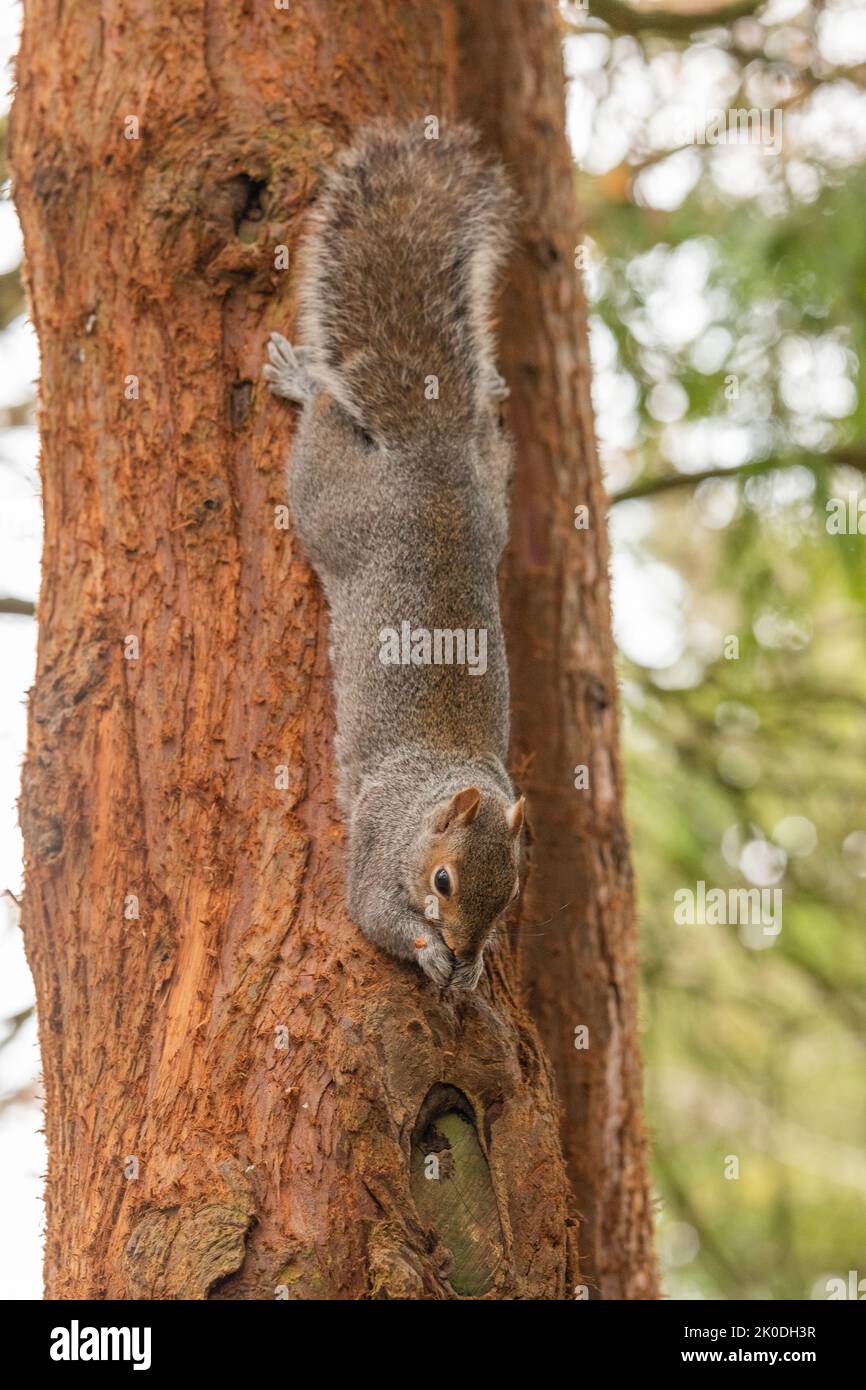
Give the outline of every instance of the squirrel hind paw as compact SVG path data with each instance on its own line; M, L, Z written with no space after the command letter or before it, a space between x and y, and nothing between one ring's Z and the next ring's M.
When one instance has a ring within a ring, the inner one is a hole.
M312 369L312 350L304 347L295 347L279 333L273 331L267 345L269 361L263 366L262 375L268 382L271 392L278 397L302 404L312 399L317 392L318 388Z

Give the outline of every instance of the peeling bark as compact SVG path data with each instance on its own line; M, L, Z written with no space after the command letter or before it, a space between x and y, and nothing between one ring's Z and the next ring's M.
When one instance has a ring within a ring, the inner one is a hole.
M382 958L345 917L341 831L333 795L326 615L319 590L280 514L293 418L263 391L259 373L267 333L291 328L293 282L277 248L294 246L321 167L358 124L373 115L476 115L507 155L546 239L526 242L504 321L522 460L505 594L515 689L515 742L534 809L537 906L549 890L581 904L543 952L527 937L523 967L566 1105L565 1142L597 1269L620 1271L601 1292L650 1289L632 995L630 874L621 820L601 494L592 446L585 339L575 279L543 258L548 237L564 256L572 217L555 31L526 4L433 7L416 0L319 0L283 11L241 0L83 0L58 12L53 0L27 0L11 136L16 198L25 232L30 304L43 352L40 415L45 531L38 662L21 805L26 852L25 938L37 994L46 1097L46 1295L56 1298L341 1298L567 1298L580 1278L551 1072L519 992L517 933L506 933L476 996L444 998L416 970ZM472 1221L458 1231L446 1186L412 1200L413 1145L444 1142L471 1195ZM599 772L585 807L558 790L579 737ZM575 487L589 489L599 522L576 547L566 528ZM597 1030L598 1049L582 1073L566 1050L575 1010ZM487 98L468 76L488 24ZM522 80L494 121L488 109L516 73ZM544 108L517 131L536 95Z

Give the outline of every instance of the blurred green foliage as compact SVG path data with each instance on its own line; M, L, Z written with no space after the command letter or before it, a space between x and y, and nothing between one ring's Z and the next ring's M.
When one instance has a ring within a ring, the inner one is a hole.
M822 60L818 37L822 6L693 33L616 32L616 3L604 6L614 30L576 17L569 44L595 46L576 63L576 82L592 93L598 130L624 72L636 86L673 63L727 64L731 105L761 106L754 93L783 89L786 125L781 149L739 190L717 172L731 150L705 145L688 152L690 186L679 199L664 188L664 150L648 149L642 131L616 166L578 174L587 243L600 437L609 482L624 700L629 813L640 893L643 1044L665 1290L670 1297L823 1299L829 1276L866 1275L866 933L866 535L829 533L827 499L861 500L866 534L866 399L857 388L866 350L866 167L856 146L842 151L827 132L828 93L839 121L863 122L864 66ZM777 937L750 925L675 925L674 894L701 881L711 888L781 888L784 926ZM702 309L689 332L689 307L696 294Z

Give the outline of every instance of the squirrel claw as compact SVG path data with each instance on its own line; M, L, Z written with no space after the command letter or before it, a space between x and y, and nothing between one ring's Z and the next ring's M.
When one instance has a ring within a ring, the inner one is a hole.
M490 392L492 397L497 400L506 400L510 395L510 390L504 378L495 370L491 372L490 381Z
M263 366L262 374L269 384L270 390L279 397L304 404L316 394L317 387L310 368L311 350L302 347L296 348L281 334L272 331L267 346L267 351L270 361Z
M272 363L276 366L290 365L297 366L297 357L294 347L282 334L275 331L269 335L267 347L268 355Z
M455 969L456 959L451 951L440 938L431 937L423 948L417 950L417 961L429 978L442 987L447 986L451 981Z
M483 971L483 958L480 953L474 960L460 960L441 938L433 937L419 949L416 940L417 959L425 973L437 984L444 988L449 986L460 989L471 991L475 989Z

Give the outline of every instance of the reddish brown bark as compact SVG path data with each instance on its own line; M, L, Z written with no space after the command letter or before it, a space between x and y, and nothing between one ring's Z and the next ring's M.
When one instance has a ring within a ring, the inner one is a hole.
M12 131L16 196L25 232L31 305L42 348L41 427L46 532L38 665L22 800L27 862L24 928L38 995L48 1138L46 1284L49 1297L395 1297L567 1297L579 1278L550 1072L519 994L515 933L510 934L476 997L441 1000L418 973L382 958L347 921L342 903L342 836L333 798L326 618L319 592L288 531L277 528L292 419L259 385L266 333L292 326L292 275L275 268L275 247L294 245L322 162L369 115L475 114L502 148L527 198L528 240L516 268L504 332L522 459L506 591L515 687L515 742L534 804L536 880L529 911L560 895L572 905L551 936L525 939L525 971L565 1101L564 1137L580 1206L587 1216L589 1269L606 1295L652 1291L634 1032L630 881L620 805L601 493L592 445L584 330L569 252L573 221L555 29L527 3L436 8L416 1L321 0L285 11L230 0L83 0L73 8L27 0ZM473 1230L419 1170L439 1110L473 1208ZM569 768L582 760L594 769L590 796L569 795ZM591 532L570 533L570 508L585 497L594 506ZM590 1054L569 1052L575 1022L591 1024ZM473 72L484 31L491 40L483 90Z
M606 501L595 450L585 305L575 256L579 240L572 161L564 133L564 96L556 8L525 0L463 0L458 38L463 107L501 151L519 189L524 211L521 245L512 269L501 329L503 370L512 388L512 422L519 441L520 463L512 506L512 540L505 568L504 601L512 677L513 762L531 799L534 838L533 869L523 914L528 926L521 934L521 974L562 1101L562 1140L580 1216L581 1278L606 1299L657 1297L646 1161L636 1009L633 880L623 805L608 572ZM575 529L575 506L589 507L589 529ZM589 788L575 789L576 766L588 767ZM588 1048L575 1048L575 1027L588 1027Z

